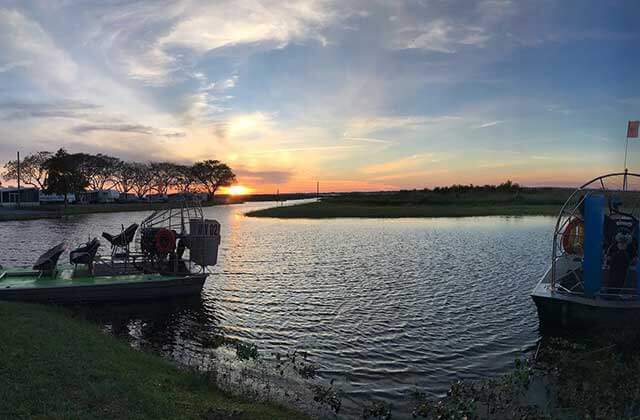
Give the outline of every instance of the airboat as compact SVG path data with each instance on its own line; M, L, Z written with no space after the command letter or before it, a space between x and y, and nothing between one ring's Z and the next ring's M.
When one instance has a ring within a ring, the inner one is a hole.
M637 324L640 320L640 267L639 258L640 174L625 172L607 174L596 177L575 190L561 208L554 230L551 265L533 291L531 296L536 305L542 327L622 327Z
M215 220L205 219L199 203L181 203L180 207L156 210L139 224L135 223L114 234L105 232L101 235L108 243L108 253L100 255L101 242L97 237L69 252L69 264L57 264L66 249L64 242L46 251L31 268L0 269L0 300L8 300L67 304L108 301L113 302L164 298L168 297L199 294L212 266L216 266L220 239L220 224Z

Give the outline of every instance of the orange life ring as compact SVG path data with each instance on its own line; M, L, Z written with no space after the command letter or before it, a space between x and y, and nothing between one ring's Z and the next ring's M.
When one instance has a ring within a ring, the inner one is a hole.
M167 254L171 252L175 249L176 241L176 237L173 231L163 228L156 233L155 238L155 245L156 251L161 254Z
M566 253L574 255L582 255L583 251L584 235L584 224L582 220L578 218L574 218L569 221L562 234L562 247Z

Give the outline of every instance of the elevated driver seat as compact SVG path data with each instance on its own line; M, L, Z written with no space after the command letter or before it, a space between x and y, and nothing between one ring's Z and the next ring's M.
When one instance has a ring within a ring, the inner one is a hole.
M70 263L75 265L82 264L88 265L91 269L92 265L100 246L100 242L96 237L94 239L82 246L81 246L70 252Z
M103 232L102 235L111 245L113 249L117 247L126 248L133 241L134 237L139 225L135 223L133 223L119 234L117 235L112 235L106 232Z

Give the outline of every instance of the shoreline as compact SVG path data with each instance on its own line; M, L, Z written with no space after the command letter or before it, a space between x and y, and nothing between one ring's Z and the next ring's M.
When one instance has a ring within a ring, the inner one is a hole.
M105 213L132 212L150 211L168 208L168 206L175 207L179 207L180 202L171 203L161 202L159 203L118 203L71 205L65 208L63 205L44 205L28 209L0 208L0 222L11 221L37 220L42 219L53 219L78 215ZM225 203L207 202L201 204L202 208L235 203Z
M371 204L339 203L320 201L318 202L299 204L288 206L275 207L247 212L244 216L263 218L296 219L362 218L425 218L458 217L503 216L531 216L535 215L550 216L558 216L558 206L554 204L513 204L509 203L501 204L497 203L489 204L466 204L398 205L387 205Z
M219 389L203 374L179 367L156 355L132 349L127 343L100 331L98 327L90 322L73 317L62 308L22 303L0 302L0 316L9 328L0 329L0 350L4 356L0 363L0 416L10 418L88 418L191 419L260 419L307 418L304 414L273 404L232 396Z

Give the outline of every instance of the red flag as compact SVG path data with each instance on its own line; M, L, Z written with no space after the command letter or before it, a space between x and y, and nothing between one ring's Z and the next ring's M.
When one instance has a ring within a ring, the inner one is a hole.
M628 124L627 138L638 138L639 135L640 121L629 121Z

